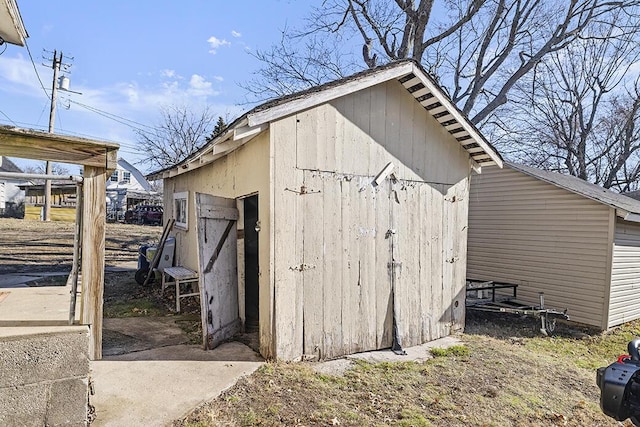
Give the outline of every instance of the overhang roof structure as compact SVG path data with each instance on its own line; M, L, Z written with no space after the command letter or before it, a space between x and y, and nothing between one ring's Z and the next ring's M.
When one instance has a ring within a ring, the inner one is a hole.
M18 8L18 6L15 0L0 0L0 36L5 42L20 46L25 46L25 40L28 36Z
M119 147L117 143L94 140L65 135L48 133L39 131L8 126L0 126L0 155L5 156L77 164L85 166L103 167L109 170L115 169L117 164L117 152Z

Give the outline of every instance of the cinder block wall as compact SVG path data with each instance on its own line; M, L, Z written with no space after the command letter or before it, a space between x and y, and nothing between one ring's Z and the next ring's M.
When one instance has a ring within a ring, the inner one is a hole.
M44 333L0 337L0 426L10 427L17 426L86 426L89 367L88 348L88 331L86 327L70 327L59 331Z

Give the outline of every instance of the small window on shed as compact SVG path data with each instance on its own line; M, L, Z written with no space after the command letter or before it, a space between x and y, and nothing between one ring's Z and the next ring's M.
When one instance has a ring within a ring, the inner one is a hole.
M123 182L126 183L130 183L130 179L131 173L126 171L124 171L123 174Z
M173 211L175 222L175 227L187 230L188 226L188 192L180 192L178 193L174 193L173 198Z

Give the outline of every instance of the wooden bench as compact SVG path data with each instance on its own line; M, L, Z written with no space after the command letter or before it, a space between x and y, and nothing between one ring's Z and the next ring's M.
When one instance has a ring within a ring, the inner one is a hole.
M162 292L166 287L175 285L176 289L176 311L180 313L180 299L192 296L199 296L199 286L197 286L199 279L198 273L196 272L181 266L176 266L172 267L164 268L162 275ZM181 294L181 285L188 285L187 287L191 292ZM197 291L193 293L193 285L195 282Z

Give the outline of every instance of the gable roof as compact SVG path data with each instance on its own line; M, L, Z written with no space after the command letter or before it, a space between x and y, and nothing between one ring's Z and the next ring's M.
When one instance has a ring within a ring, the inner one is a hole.
M123 158L119 158L117 162L120 167L129 172L134 176L135 180L140 185L143 190L148 191L153 191L150 183L146 179L144 175L134 166Z
M626 220L636 222L640 222L640 201L634 199L625 195L617 193L581 179L574 176L566 175L555 172L547 171L532 167L509 162L505 162L505 166L509 168L520 172L574 193L611 207L615 209L618 216Z
M415 60L403 60L390 63L373 69L369 69L345 78L331 82L273 100L260 105L247 112L230 125L217 137L206 144L186 159L171 167L148 174L149 179L157 179L171 177L211 162L229 153L267 129L271 122L298 112L390 80L397 80L465 149L470 155L477 170L483 165L497 165L502 167L502 158L497 151L455 105L425 70Z
M8 158L3 156L0 156L0 172L21 173L23 172L15 163Z

